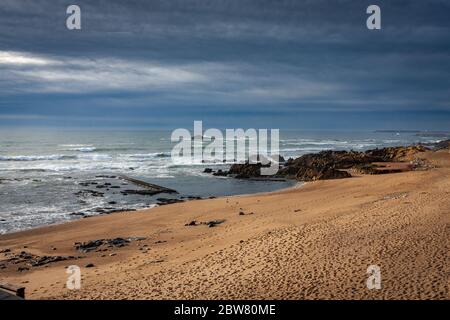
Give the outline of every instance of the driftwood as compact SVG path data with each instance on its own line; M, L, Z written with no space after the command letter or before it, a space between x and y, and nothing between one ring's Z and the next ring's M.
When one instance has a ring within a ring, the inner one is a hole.
M122 174L119 178L127 181L136 185L143 187L152 191L156 194L157 193L178 193L176 190L153 184L143 181L136 179L123 175Z

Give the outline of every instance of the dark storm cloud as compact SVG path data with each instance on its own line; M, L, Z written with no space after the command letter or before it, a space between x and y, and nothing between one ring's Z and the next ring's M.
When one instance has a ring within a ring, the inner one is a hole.
M444 127L449 124L450 115L450 25L448 1L324 1L208 0L120 1L43 1L3 0L0 5L0 123L49 124L68 117L78 125L83 125L83 120L103 119L105 124L115 125L116 120L133 125L144 125L142 118L166 119L164 125L175 126L187 119L203 116L217 122L219 118L228 122L239 117L264 123L276 118L280 126L296 125L297 118L314 114L318 127L326 114L335 113L337 119L354 114L370 114L372 118L395 111L400 126L403 112L409 120L426 115L429 119L428 127ZM82 10L82 31L68 31L65 27L66 9L69 4L79 4ZM374 2L382 8L382 31L369 31L366 27L366 7Z

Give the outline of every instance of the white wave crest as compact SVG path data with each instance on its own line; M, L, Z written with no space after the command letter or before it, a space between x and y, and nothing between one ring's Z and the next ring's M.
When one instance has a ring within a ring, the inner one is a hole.
M73 159L77 158L75 156L63 155L59 154L55 154L53 155L27 155L7 156L0 156L0 161L37 161L54 160L58 160Z
M96 148L94 147L82 147L78 148L73 148L72 151L87 152L92 152L96 150Z

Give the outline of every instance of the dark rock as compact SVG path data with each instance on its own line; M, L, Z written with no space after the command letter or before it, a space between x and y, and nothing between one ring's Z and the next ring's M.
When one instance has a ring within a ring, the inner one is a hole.
M199 196L183 196L180 198L184 199L195 200L200 200L203 198Z
M43 256L34 260L32 264L31 264L33 267L45 265L51 263L62 261L70 260L74 259L78 259L80 257L70 256Z
M74 256L39 256L23 251L18 254L12 255L5 260L6 263L15 264L24 264L29 266L36 267L45 265L56 262L81 258Z
M76 196L87 197L91 196L96 197L104 197L104 193L92 190L84 189L85 190L81 190L75 193Z
M354 167L355 170L360 173L365 174L374 174L378 173L376 171L377 166L373 164L369 163L365 164L359 164Z
M214 171L210 168L205 168L203 172L206 173L211 173Z
M224 171L220 169L218 171L213 173L214 176L227 176L228 174L228 172L226 171Z
M300 181L311 181L318 180L337 179L352 177L348 172L334 169L335 168L329 168L326 167L322 168L302 168L297 172L296 179Z
M248 162L244 164L233 164L230 168L228 172L229 175L233 175L235 178L244 179L252 177L261 177L260 172L262 165L261 163L250 163Z
M375 162L404 161L411 161L417 153L429 150L423 146L396 147L392 147L379 149L369 150L365 152L347 151L324 151L313 154L307 154L295 159L289 158L273 177L278 178L296 179L302 181L309 181L331 179L338 179L352 177L349 173L343 170L366 165ZM247 163L241 164L235 164L230 167L228 174L238 178L256 178L261 177L260 170L265 166L260 163ZM371 169L368 167L361 167L367 169Z
M74 213L70 213L70 215L77 216L85 216L85 213L81 212L72 212Z
M106 240L102 239L98 240L89 241L84 243L75 243L75 248L80 251L85 253L97 250L97 248L101 246L106 243Z
M365 152L365 155L370 158L379 158L379 160L369 161L372 162L377 162L400 161L411 161L417 153L428 151L429 149L421 145L412 145L414 146L398 147L390 147L378 149L369 150Z
M152 196L162 192L158 191L150 190L134 190L128 189L120 192L122 193L121 194L125 195L132 194L141 195L145 195Z
M205 223L208 227L212 228L210 227L215 227L215 226L223 223L224 222L226 221L224 220L213 220L211 221L205 222L204 225Z
M158 200L157 205L161 205L159 206L165 205L177 203L184 202L184 200L179 199L163 198L159 198L158 197L157 202Z
M91 268L95 266L93 263L89 263L85 265L85 268Z
M122 175L120 178L127 181L139 186L147 189L147 190L152 192L152 194L163 193L178 193L176 190L161 186L154 184L141 180Z
M75 248L80 251L86 253L97 250L101 247L103 246L107 246L108 248L119 247L123 247L127 245L132 241L146 240L142 237L131 237L129 238L121 238L105 239L93 240L86 242L81 243L79 242L74 243Z
M196 226L197 224L198 223L194 220L186 224L184 225L186 226Z
M153 263L151 264L156 263L161 263L165 261L162 259L157 259L155 260L149 261L146 263Z
M450 149L450 140L445 140L434 144L433 147L434 151L435 150Z

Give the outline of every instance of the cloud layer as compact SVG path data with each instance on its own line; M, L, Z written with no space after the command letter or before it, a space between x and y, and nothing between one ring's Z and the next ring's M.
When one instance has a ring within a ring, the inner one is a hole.
M295 127L303 124L319 128L332 123L328 117L334 117L337 126L343 117L359 117L367 122L361 126L383 127L368 118L395 117L394 126L409 127L422 117L428 129L450 127L450 21L446 13L450 11L450 3L439 0L424 2L400 0L377 2L382 10L382 31L368 31L365 25L366 9L371 2L343 0L337 1L200 0L130 1L77 1L82 10L82 31L69 31L65 27L67 1L23 1L3 0L0 5L0 124L55 125L62 119L72 119L75 126L92 125L92 119L105 119L95 124L114 125L119 121L128 126L160 125L174 127L199 117L228 127L239 119L251 126L274 121L279 126Z

